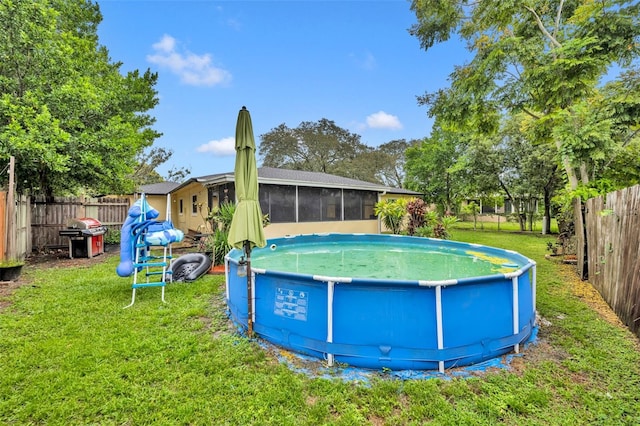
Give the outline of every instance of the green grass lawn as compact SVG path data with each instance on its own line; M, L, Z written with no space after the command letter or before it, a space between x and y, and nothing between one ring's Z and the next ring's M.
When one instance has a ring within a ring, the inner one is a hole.
M524 352L512 369L492 372L476 377L401 381L381 375L367 384L311 377L288 369L256 343L236 334L226 319L222 301L224 287L223 276L208 275L191 284L173 284L167 287L166 304L161 304L159 288L139 289L135 306L122 310L131 300L131 280L116 276L117 256L105 257L91 267L55 268L25 267L22 287L0 301L0 322L0 424L83 424L300 425L422 424L449 425L513 424L526 425L640 425L640 353L637 340L628 330L607 320L573 290L571 267L544 260L547 243L555 237L459 228L452 230L453 239L514 249L538 262L538 309L546 324L539 329L539 343Z
M520 231L520 227L518 221L507 221L504 217L500 217L500 222L488 222L476 221L475 226L475 230L500 231ZM474 222L471 220L456 222L455 227L458 229L474 229ZM558 234L558 225L556 220L552 218L550 225L550 233L554 234ZM542 221L534 221L532 228L533 228L533 232L541 232L542 228ZM529 225L527 222L527 228Z

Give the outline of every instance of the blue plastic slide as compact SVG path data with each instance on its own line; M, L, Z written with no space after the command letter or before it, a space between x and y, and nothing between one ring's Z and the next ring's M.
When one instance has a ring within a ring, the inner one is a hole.
M121 261L116 270L117 274L122 277L128 277L132 275L134 271L134 261L136 246L139 238L146 246L166 246L174 242L178 242L182 240L184 236L183 232L173 228L172 222L166 221L158 221L154 220L159 216L159 212L148 204L144 197L137 200L130 208L128 212L128 216L121 229L120 257Z

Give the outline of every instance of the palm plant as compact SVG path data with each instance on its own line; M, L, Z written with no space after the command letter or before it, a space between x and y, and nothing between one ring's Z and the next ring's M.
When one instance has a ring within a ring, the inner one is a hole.
M213 209L206 219L211 223L213 234L208 237L208 243L212 248L213 256L212 260L215 265L220 265L224 263L224 258L232 248L228 242L228 233L236 207L235 203L227 202L223 202L217 207Z
M374 211L375 215L381 219L385 227L390 230L394 234L400 234L406 213L406 205L407 201L404 199L400 199L396 200L386 200L376 203Z

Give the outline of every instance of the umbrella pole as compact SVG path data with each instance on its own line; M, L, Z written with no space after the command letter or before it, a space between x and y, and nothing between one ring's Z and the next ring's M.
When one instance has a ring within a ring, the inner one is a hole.
M245 243L245 247L247 275L247 293L248 307L247 330L247 334L249 338L253 338L253 302L252 281L251 262L250 258L251 252L250 242L247 240Z

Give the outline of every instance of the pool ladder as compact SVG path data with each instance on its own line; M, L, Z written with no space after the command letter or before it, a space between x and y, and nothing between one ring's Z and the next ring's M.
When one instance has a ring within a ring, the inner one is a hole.
M132 287L132 299L130 304L124 307L127 308L131 306L135 303L136 290L139 288L154 287L161 287L161 301L166 304L165 297L165 287L168 279L171 282L172 272L169 268L172 258L171 252L169 246L162 246L162 256L156 256L151 254L151 247L144 242L144 234L139 237L139 241L135 244L136 250L136 258L134 264L134 275Z

